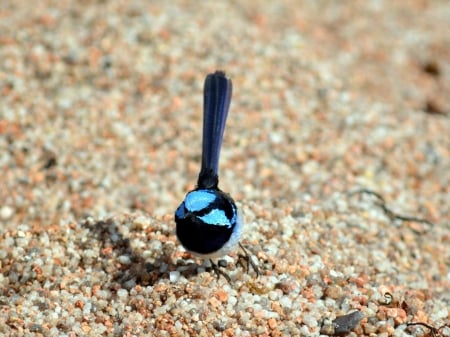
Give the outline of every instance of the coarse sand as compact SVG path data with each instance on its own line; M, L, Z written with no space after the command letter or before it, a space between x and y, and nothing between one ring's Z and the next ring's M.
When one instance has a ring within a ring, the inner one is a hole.
M0 9L0 336L321 336L450 336L450 2L446 0L376 1L141 1L25 1L1 0ZM239 249L224 258L230 282L212 272L210 264L186 253L176 239L173 212L189 190L194 189L201 159L202 91L204 76L217 69L225 70L235 86L220 162L220 187L235 199L245 221L242 241L260 270L260 277L239 258Z

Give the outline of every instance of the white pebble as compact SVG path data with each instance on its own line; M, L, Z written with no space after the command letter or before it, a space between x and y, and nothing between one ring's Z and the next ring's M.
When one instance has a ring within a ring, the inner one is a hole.
M124 265L129 265L131 264L131 260L129 256L127 255L122 255L118 257L119 264L120 263Z
M318 326L318 323L315 317L309 314L305 314L303 317L303 323L309 327L314 328Z
M292 300L287 296L283 296L280 300L280 305L284 308L291 308L292 304Z
M119 289L117 292L117 296L122 299L126 299L128 296L128 291L125 289Z
M92 306L91 302L87 301L86 303L85 301L85 304L83 308L83 315L87 315L90 314Z
M237 298L234 296L230 296L228 299L228 304L232 306L236 305L237 301Z
M13 216L14 212L14 209L12 207L8 206L2 206L0 210L0 219L4 220L8 220L9 219Z
M271 290L273 291L270 291L268 296L271 301L277 301L281 294L280 293L280 292L276 290Z
M169 274L170 283L171 282L177 282L180 276L180 272L178 271L171 271Z

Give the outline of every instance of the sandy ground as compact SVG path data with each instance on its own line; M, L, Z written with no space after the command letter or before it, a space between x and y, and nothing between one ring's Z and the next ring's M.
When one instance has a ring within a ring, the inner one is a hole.
M245 2L143 1L4 1L0 7L0 336L316 336L337 333L354 336L450 336L450 1L259 1ZM174 233L173 213L187 191L195 187L200 158L203 79L207 73L223 68L234 83L234 93L221 157L220 186L236 200L246 222L242 242L252 253L262 275L258 276L238 263L239 250L226 257L229 282L213 274L208 264L185 253Z

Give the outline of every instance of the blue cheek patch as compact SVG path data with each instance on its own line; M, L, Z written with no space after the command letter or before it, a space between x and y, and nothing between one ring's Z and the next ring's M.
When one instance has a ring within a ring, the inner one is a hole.
M177 209L175 213L175 216L179 218L184 218L185 216L185 203L183 203L185 202L181 203L179 207Z
M216 198L215 194L205 190L196 190L187 194L187 195L184 202L186 209L190 212L194 212L199 211L208 207Z
M208 224L213 225L231 227L231 225L230 221L225 214L224 211L217 209L213 209L207 214L198 218L202 220L202 221Z

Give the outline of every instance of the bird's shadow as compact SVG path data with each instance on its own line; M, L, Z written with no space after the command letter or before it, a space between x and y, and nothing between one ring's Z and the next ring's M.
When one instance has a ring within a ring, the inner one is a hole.
M121 288L130 289L137 285L147 286L155 284L158 280L170 278L170 273L174 271L180 272L184 277L188 278L196 274L199 266L191 260L187 260L179 259L176 264L173 263L171 253L163 248L160 255L151 262L147 262L143 257L134 250L130 243L130 239L125 237L120 231L115 219L110 219L97 221L85 221L83 225L89 229L93 235L101 244L99 260L104 270L108 272L112 270L112 287L119 285Z

